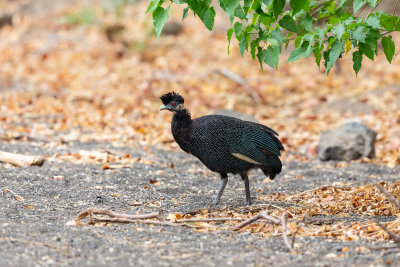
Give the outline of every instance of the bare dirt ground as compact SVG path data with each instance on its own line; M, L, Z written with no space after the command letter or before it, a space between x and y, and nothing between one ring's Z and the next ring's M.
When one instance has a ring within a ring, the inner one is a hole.
M19 202L12 194L5 192L0 196L0 266L73 266L84 265L88 266L111 265L175 266L179 265L212 266L246 266L251 265L264 266L268 265L283 266L322 266L383 265L400 262L400 254L394 254L381 257L382 250L370 250L369 246L387 246L392 242L373 242L361 239L356 241L344 242L332 238L300 237L296 238L296 247L301 253L297 255L290 254L280 236L265 238L256 233L237 233L228 229L208 232L200 232L181 226L153 226L137 224L113 224L101 227L91 226L67 226L66 223L88 207L102 207L131 214L147 213L163 209L165 214L174 213L184 213L203 208L208 209L219 185L219 177L209 173L198 160L181 152L168 152L153 148L147 153L141 150L114 147L107 144L85 143L46 150L36 143L3 144L0 150L36 154L73 153L82 149L104 151L116 154L130 153L132 157L142 158L147 164L136 163L127 168L115 170L101 170L101 164L74 164L57 160L48 160L40 167L17 168L4 164L0 165L0 188L11 190L24 199ZM373 181L393 181L397 179L400 169L368 164L351 164L346 168L334 168L335 162L325 164L322 170L320 162L292 162L285 162L283 172L275 181L266 183L261 172L255 171L250 174L251 189L255 206L267 202L260 200L263 196L276 192L294 193L338 182L360 185L370 183L372 174L377 177ZM244 199L243 185L239 177L231 178L218 208L240 209ZM333 217L334 220L361 221L376 219L383 221L395 220L393 216L370 217L354 215L346 217ZM300 182L293 173L305 176ZM158 181L158 185L149 183L150 179Z
M375 62L366 61L357 79L353 74L351 60L343 58L342 72L334 71L326 78L324 71L310 66L313 59L304 60L296 64L285 64L283 57L280 70L259 70L259 66L247 57L242 58L236 46L231 48L230 57L226 55L226 24L216 22L215 32L197 31L204 25L192 18L186 18L183 34L154 38L151 17L144 14L146 2L140 1L128 7L121 19L104 11L97 1L80 1L23 0L19 1L0 1L0 12L16 12L11 25L3 25L0 34L0 151L47 156L43 165L21 168L0 162L0 266L189 266L371 266L400 265L400 254L383 255L385 250L372 248L394 245L374 221L386 222L395 233L400 233L398 211L372 184L386 181L396 198L400 195L399 138L399 59L395 57L391 65L387 64L381 51ZM174 144L169 128L170 114L158 114L159 96L167 90L176 90L184 94L194 116L212 113L219 109L233 110L255 117L278 131L288 151L283 157L283 172L273 181L268 181L259 170L250 173L250 182L254 205L244 208L244 187L240 177L231 177L218 208L210 206L220 184L219 176L208 171L197 159L179 151ZM231 231L235 223L216 223L202 224L203 230L180 226L159 226L140 224L106 224L75 226L66 224L87 208L104 208L128 214L144 214L162 210L164 217L191 212L200 217L220 217L227 216L247 218L266 208L270 204L275 215L285 209L293 213L289 238L293 237L293 230L299 229L295 244L296 255L289 252L282 239L281 228L258 222L238 232ZM352 163L334 162L323 163L315 159L318 136L323 130L341 125L347 118L358 118L378 132L376 158ZM216 74L216 70L227 69L245 78L261 98L262 104L256 104L241 86ZM104 35L110 25L125 26L122 39L112 42ZM321 222L293 225L295 218L301 218L307 214ZM110 160L82 158L81 150L91 153L110 156ZM84 22L91 17L91 10L97 17L88 25ZM172 14L180 21L181 10ZM2 6L8 3L15 8L7 10ZM107 169L106 165L121 165L115 169ZM292 197L307 192L298 199ZM64 23L66 18L75 22Z

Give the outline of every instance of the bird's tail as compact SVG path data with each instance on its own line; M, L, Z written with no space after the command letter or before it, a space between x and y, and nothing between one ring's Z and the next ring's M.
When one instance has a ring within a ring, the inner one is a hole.
M275 176L281 172L282 168L282 164L278 156L269 154L267 154L266 156L265 154L267 164L265 165L260 166L261 169L266 176L270 176L269 177L271 180L275 178Z

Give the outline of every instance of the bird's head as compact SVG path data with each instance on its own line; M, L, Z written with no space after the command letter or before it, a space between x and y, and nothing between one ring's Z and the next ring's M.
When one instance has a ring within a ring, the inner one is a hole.
M174 112L186 109L184 105L184 98L180 95L179 94L174 92L170 92L170 93L165 94L160 97L161 101L162 101L163 105L161 105L160 110L168 110Z

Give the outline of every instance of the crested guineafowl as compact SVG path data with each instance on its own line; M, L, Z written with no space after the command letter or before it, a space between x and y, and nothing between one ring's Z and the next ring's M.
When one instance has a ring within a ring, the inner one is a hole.
M228 173L240 174L245 184L246 202L247 206L251 204L248 175L248 170L256 168L260 168L266 176L272 179L281 172L282 164L279 157L281 152L284 148L280 140L276 137L278 134L270 128L260 124L222 115L210 115L197 118L192 120L189 111L184 105L184 98L175 92L171 92L161 96L162 104L159 110L168 110L174 112L171 127L173 136L178 145L186 152L195 156L208 168L212 171L220 174L222 180L222 184L216 197L213 204L217 206L228 180Z

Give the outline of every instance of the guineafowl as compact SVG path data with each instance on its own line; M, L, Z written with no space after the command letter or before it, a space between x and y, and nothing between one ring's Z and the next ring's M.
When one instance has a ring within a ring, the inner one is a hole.
M240 174L245 184L246 205L251 205L251 201L249 185L248 172L251 169L260 168L266 176L272 179L281 172L282 164L279 157L284 148L275 131L268 127L257 123L242 120L228 116L216 115L209 115L197 118L192 120L189 111L184 105L184 98L176 92L171 92L161 96L162 104L159 110L168 110L174 113L171 126L173 136L177 144L186 152L195 156L209 169L220 174L222 183L213 204L217 205L219 202L228 180L228 173L236 174Z

